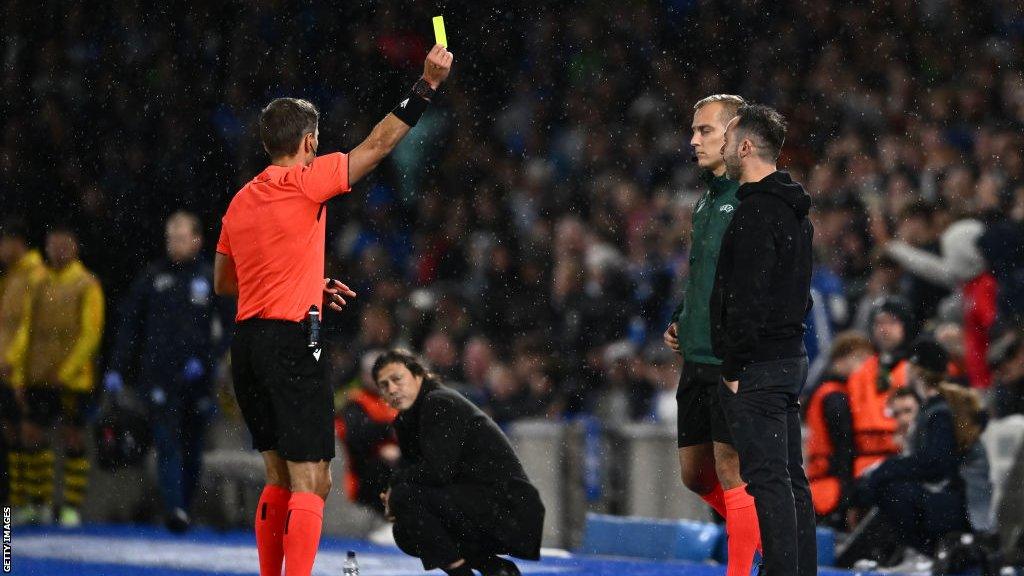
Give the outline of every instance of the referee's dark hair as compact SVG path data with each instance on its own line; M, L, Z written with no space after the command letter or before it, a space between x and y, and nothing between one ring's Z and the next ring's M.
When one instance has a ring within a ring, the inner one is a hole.
M376 384L380 372L386 366L390 364L402 364L415 376L422 377L424 381L431 381L435 383L440 383L439 377L431 372L423 362L413 353L404 349L399 348L389 350L379 356L374 363L372 369L372 378Z
M270 102L262 111L260 117L260 135L264 148L272 159L290 155L294 153L305 134L316 132L319 118L319 113L316 107L307 100L291 98L279 98Z
M784 143L787 127L786 121L780 113L769 106L758 104L750 104L739 107L736 114L736 130L745 137L754 136L758 141L754 143L762 159L773 162L777 161Z

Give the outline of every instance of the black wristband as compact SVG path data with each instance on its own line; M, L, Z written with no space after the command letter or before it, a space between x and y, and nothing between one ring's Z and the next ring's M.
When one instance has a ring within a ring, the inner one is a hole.
M424 79L420 78L414 85L405 99L400 102L391 112L402 121L411 127L415 126L430 102L429 99L433 96L435 92Z
M413 94L415 94L429 101L433 98L436 92L425 79L421 77L414 84L411 90Z

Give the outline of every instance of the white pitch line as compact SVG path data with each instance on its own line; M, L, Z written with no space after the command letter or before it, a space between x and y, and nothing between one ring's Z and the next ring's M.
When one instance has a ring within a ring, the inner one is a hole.
M43 536L28 536L17 539L14 556L95 564L99 563L202 571L226 574L258 574L258 559L255 547L248 546L209 544L95 536L50 534ZM419 576L425 574L418 559L400 555L362 553L357 556L363 576ZM346 553L334 551L321 551L317 557L313 573L317 576L336 576L341 573L346 557ZM524 574L549 574L578 572L566 567L551 568L538 566L532 563L522 563L520 567Z

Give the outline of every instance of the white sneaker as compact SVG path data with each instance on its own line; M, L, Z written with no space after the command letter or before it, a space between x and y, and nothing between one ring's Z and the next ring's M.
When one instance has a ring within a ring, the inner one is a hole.
M36 505L23 505L14 508L12 512L11 521L12 526L25 526L34 525L39 523L39 514Z
M61 528L76 528L82 525L81 515L78 510L69 506L62 506L58 522Z
M49 504L39 504L37 508L38 525L43 526L49 526L54 523L53 510L52 506Z
M855 572L864 572L873 571L879 568L879 564L877 561L868 559L860 559L853 564L852 570Z
M902 562L895 566L887 567L878 571L878 573L885 574L900 574L906 576L931 576L934 565L933 559L923 554L912 548L907 548Z

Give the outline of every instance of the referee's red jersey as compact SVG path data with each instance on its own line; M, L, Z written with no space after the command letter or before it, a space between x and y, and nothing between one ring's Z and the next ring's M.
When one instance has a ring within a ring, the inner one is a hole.
M324 204L329 198L350 191L347 154L333 153L318 157L308 166L283 167L271 165L242 188L233 198L223 218L217 251L232 258L235 264L239 291L236 321L255 318L301 321L312 304L322 309L324 268L326 208Z

